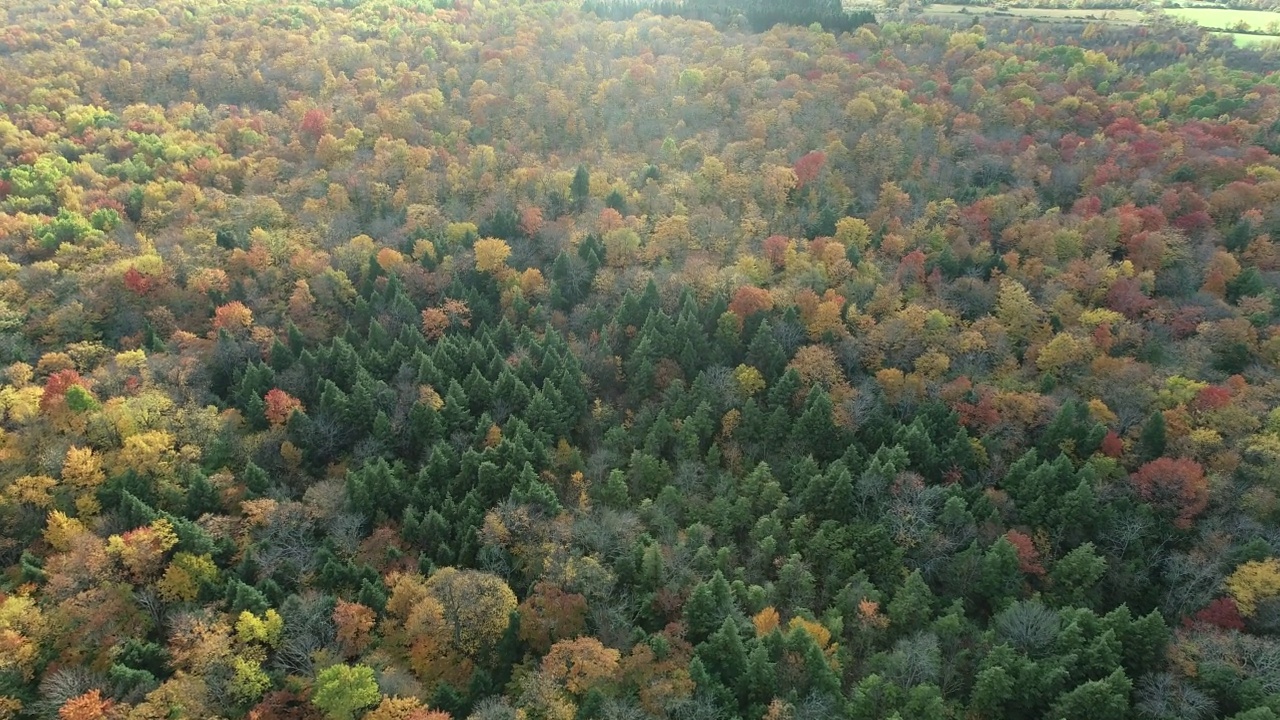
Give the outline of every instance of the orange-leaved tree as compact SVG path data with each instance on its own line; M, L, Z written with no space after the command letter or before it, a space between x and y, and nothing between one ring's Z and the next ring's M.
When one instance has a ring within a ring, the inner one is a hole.
M1202 466L1193 460L1182 458L1176 459L1161 457L1145 464L1132 474L1130 479L1139 496L1145 501L1157 508L1175 515L1174 525L1180 528L1188 528L1199 514L1208 506L1209 490Z
M542 669L574 695L579 695L599 684L612 680L618 671L620 655L619 651L606 647L594 637L580 637L575 639L557 642L543 659Z
M279 389L275 388L267 392L264 397L265 411L265 416L272 426L278 427L287 423L294 411L304 411L304 406L300 400Z

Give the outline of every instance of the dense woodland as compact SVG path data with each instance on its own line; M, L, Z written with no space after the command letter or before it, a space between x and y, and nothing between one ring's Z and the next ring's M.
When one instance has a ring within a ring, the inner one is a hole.
M767 30L779 24L802 26L816 24L825 30L837 33L851 31L863 25L877 22L874 14L868 11L845 12L840 0L789 0L783 3L772 0L585 0L580 9L608 19L628 19L643 11L665 16L680 16L688 19L703 20L719 25L741 21L757 32Z
M1180 29L872 22L836 35L808 21L756 27L558 2L381 0L284 4L244 0L11 0L0 9L0 718L114 719L644 720L1276 718L1280 713L1280 210L1280 79L1268 59Z

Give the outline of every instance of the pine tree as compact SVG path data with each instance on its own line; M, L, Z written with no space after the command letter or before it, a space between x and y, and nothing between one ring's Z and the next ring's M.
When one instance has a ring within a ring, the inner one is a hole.
M755 715L751 708L760 709L771 700L777 689L777 679L776 664L770 658L770 653L763 643L755 642L748 654L745 669L740 679L738 692L749 717Z
M1163 413L1157 410L1149 418L1143 428L1139 441L1139 456L1145 462L1154 460L1164 455L1166 448L1166 425Z
M283 372L291 367L296 360L294 353L291 349L277 338L273 340L270 354L271 368L276 372Z
M937 449L920 419L918 418L909 425L901 426L895 434L893 443L907 452L912 467L926 478L933 480L940 480L942 472L942 459Z
M1129 695L1132 690L1132 683L1121 669L1117 669L1104 679L1086 682L1060 697L1051 710L1051 716L1065 720L1125 720L1129 715Z
M243 611L247 611L256 614L263 614L270 605L269 600L256 588L237 579L233 578L228 580L225 595L229 608L229 612L237 615Z
M798 447L808 451L821 461L829 461L839 456L843 449L843 431L834 424L833 409L829 395L821 386L815 386L810 391L803 410L792 431L791 440Z
M903 585L896 593L886 609L890 622L890 627L902 635L908 635L925 628L933 615L935 597L923 578L919 570L914 570L907 578Z
M720 571L716 571L711 580L700 583L695 587L684 608L684 616L690 642L699 643L705 640L723 624L737 609L728 583Z
M787 354L775 336L772 328L768 320L764 320L751 338L746 351L745 359L748 364L758 369L765 377L767 381L771 383L778 378L787 362Z
M196 470L189 481L186 493L184 514L188 518L198 518L207 513L215 513L221 509L221 499L219 494L205 474Z
M1075 606L1090 607L1097 599L1096 586L1106 572L1107 561L1096 554L1092 543L1086 543L1069 552L1056 562L1049 574L1054 596L1065 606Z
M588 170L585 165L579 165L576 170L571 185L571 196L577 210L581 212L590 194L590 175Z
M727 688L741 689L742 680L747 668L747 652L740 636L738 627L732 618L726 617L718 630L709 636L705 643L701 644L698 649L698 654L707 668L708 673ZM742 697L744 693L738 692L738 698Z
M652 389L656 370L656 361L659 357L648 336L644 336L637 344L634 351L623 365L626 373L628 391L636 398L645 398Z
M989 549L982 560L979 585L981 594L987 602L990 609L995 610L1003 607L1015 599L1021 584L1020 562L1015 548L1006 536L1001 536Z

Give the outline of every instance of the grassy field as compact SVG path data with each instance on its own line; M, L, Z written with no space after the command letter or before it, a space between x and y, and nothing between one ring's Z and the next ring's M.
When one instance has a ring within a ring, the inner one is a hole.
M922 12L927 16L952 18L993 16L1022 18L1044 22L1100 22L1113 24L1130 25L1141 23L1146 14L1136 9L1127 9L1011 8L1000 10L990 6L969 6L950 4L929 4ZM1280 35L1263 35L1231 32L1242 21L1251 29L1265 31L1269 24L1280 21L1280 12L1241 10L1201 6L1197 7L1170 8L1164 11L1170 16L1192 22L1207 29L1221 31L1217 34L1230 35L1237 46L1244 47L1280 42Z
M1228 36L1232 38L1237 47L1248 47L1274 43L1280 43L1280 36L1233 33L1222 32L1215 34Z
M1165 11L1170 16L1191 21L1205 28L1229 31L1243 21L1250 29L1263 30L1271 23L1280 21L1280 12L1241 10L1218 8L1170 8Z

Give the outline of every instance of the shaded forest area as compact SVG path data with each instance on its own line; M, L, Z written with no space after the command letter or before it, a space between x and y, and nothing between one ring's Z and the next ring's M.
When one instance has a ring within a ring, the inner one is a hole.
M845 13L840 0L790 0L783 2L768 0L588 0L582 4L582 11L594 13L600 17L615 20L626 20L644 11L663 16L678 16L694 20L705 20L722 27L736 17L743 17L754 32L766 31L779 24L794 25L804 27L817 23L826 31L836 33L852 31L863 25L876 23L875 15L867 11Z
M1280 249L1280 80L1263 57L1167 29L871 22L835 35L800 18L757 31L673 15L587 12L577 2L375 0L316 3L13 0L0 13L0 717L72 720L206 718L272 720L997 718L1266 720L1280 714Z

